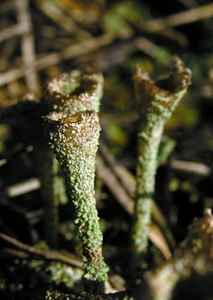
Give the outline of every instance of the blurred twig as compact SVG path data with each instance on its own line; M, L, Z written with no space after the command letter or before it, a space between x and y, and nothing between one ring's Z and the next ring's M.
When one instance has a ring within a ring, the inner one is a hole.
M40 181L36 178L30 178L25 181L11 186L8 186L6 190L7 195L11 198L19 196L26 193L31 192L40 188Z
M0 39L0 43L8 39L10 39L14 37L14 36L21 35L25 32L25 30L22 26L21 24L15 24L17 25L13 25L2 30L1 29Z
M70 33L75 33L77 39L87 38L91 37L91 34L87 31L82 29L78 26L77 26L75 22L71 17L66 15L63 10L58 7L55 2L49 1L38 0L37 3L37 7L46 15L56 23L64 30Z
M21 47L23 59L25 67L25 75L27 86L29 91L33 93L37 93L39 90L39 83L38 76L36 70L34 66L34 63L36 59L35 55L35 51L34 38L32 32L32 26L28 4L28 0L16 0L17 17L20 25L23 29L23 33L21 41Z
M207 166L201 163L184 161L178 160L173 159L172 161L171 159L171 166L173 169L173 170L182 172L187 173L194 174L206 177L207 176L209 176L211 172L211 169Z
M134 176L122 165L115 161L114 157L110 154L106 146L101 143L100 150L101 154L107 162L111 169L110 181L114 179L111 178L117 177L117 185L121 185L124 191L128 192L127 193L121 202L118 197L116 198L122 206L125 204L128 208L131 206L131 210L125 209L129 214L133 214L134 210L134 204L133 197L134 197L136 181ZM154 221L158 224L172 247L176 246L175 245L175 241L169 229L166 221L162 213L154 201L153 200L152 207L152 217ZM104 176L104 181L106 185L110 183L108 181L108 177ZM114 195L116 197L115 193L113 193L112 189L116 189L116 187L110 185L109 187L111 191ZM153 236L151 232L151 240L155 243L152 238ZM123 195L120 192L118 196ZM152 232L152 227L151 230Z
M167 28L167 29L161 32L156 32L156 34L159 34L164 37L170 40L174 41L180 45L182 47L187 47L189 45L189 41L186 35L183 33L179 31L172 28Z
M104 159L105 159L112 170L123 185L124 189L126 190L129 195L129 196L133 197L134 196L135 188L135 179L133 175L122 165L118 163L110 153L107 148L103 143L101 143L99 149L100 152Z
M129 215L133 215L134 209L134 203L132 199L125 189L123 185L119 181L119 179L123 178L123 181L127 182L127 179L124 179L127 172L121 171L123 166L117 165L113 170L116 169L115 173L107 166L102 157L99 154L97 157L97 172L100 177L119 203ZM161 252L167 260L171 255L171 253L168 244L160 230L155 224L150 227L149 238L153 243ZM115 175L116 172L120 173L120 177Z
M151 32L157 32L161 31L170 27L174 27L191 23L206 19L213 17L213 3L193 8L176 14L171 15L165 18L161 18L153 20L148 21L145 23L143 25L144 30L147 30Z
M190 8L198 6L199 5L195 2L197 1L191 0L177 0L185 6L185 7Z
M96 169L97 167L97 172L100 177L104 182L116 199L128 214L132 215L134 210L134 203L130 197L126 192L121 185L119 181L110 169L110 168L106 166L103 159L99 154L97 157L97 162Z
M65 60L80 56L86 53L94 51L104 46L111 44L114 38L107 34L105 34L98 37L85 40L77 44L73 45L67 47L59 53L54 53L47 55L44 56L36 61L32 62L32 63L31 67L33 67L37 70L39 70L44 69L53 65L55 65ZM22 68L17 68L1 74L0 81L0 86L4 85L10 82L19 78L23 77L28 69L28 67L20 67Z
M169 248L166 240L163 233L162 232L157 225L156 225L152 223L150 226L149 237L150 241L159 249L166 259L169 259L171 256L171 252Z
M48 260L59 261L63 263L65 263L72 266L82 268L82 263L79 258L75 257L72 253L72 255L65 255L55 251L49 250L43 250L37 249L33 247L23 243L5 234L0 232L0 239L19 249L32 255L47 259Z

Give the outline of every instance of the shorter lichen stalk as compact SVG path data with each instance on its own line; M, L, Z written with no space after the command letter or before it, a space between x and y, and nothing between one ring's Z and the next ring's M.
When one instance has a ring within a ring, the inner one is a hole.
M65 174L69 196L74 205L76 214L75 223L78 228L79 235L82 245L85 275L84 276L86 282L92 283L89 289L103 291L105 282L107 278L107 274L108 268L104 261L102 253L102 242L103 238L99 223L99 219L96 207L96 201L94 195L95 161L100 130L98 115L95 112L87 111L71 116L66 116L61 113L52 113L44 118L46 131L49 141L51 147L55 153Z
M165 124L172 114L172 113L186 92L191 80L191 71L185 67L181 60L176 57L172 60L171 71L171 75L165 83L166 89L158 87L151 78L138 67L134 78L136 94L138 102L139 119L138 140L138 148L137 175L134 219L132 237L134 254L137 260L142 262L141 257L146 253L148 244L148 235L151 218L151 208L155 187L155 177L157 166L157 162L159 147Z

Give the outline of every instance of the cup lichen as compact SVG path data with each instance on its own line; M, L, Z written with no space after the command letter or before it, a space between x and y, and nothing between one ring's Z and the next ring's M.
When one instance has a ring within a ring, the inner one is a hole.
M99 219L96 207L96 201L94 195L95 161L100 130L99 119L97 113L92 111L85 111L72 116L61 113L53 113L44 117L44 124L49 143L55 154L64 172L69 196L74 205L76 214L75 223L78 229L79 235L82 245L85 275L84 276L86 283L91 283L89 289L95 289L103 291L105 282L107 278L108 268L104 261L102 250L102 242L103 238L99 223Z
M174 110L186 92L191 81L191 73L189 69L185 67L184 63L179 58L174 57L171 64L171 73L169 78L163 83L166 88L162 88L156 85L154 81L138 66L134 77L135 89L138 102L139 119L138 140L138 156L136 174L137 172L137 177L135 203L135 210L132 237L134 254L139 257L138 261L142 261L141 257L146 253L148 244L148 236L151 214L151 207L155 186L155 177L157 166L157 162L159 147L165 124L171 116Z
M79 70L74 70L69 73L64 73L57 77L49 81L46 85L44 91L44 95L50 107L50 111L55 111L74 114L81 111L90 110L99 111L100 104L100 100L102 96L103 92L103 85L104 81L102 73L92 72L83 72Z
M69 73L64 73L48 82L44 88L44 104L46 104L48 112L59 112L71 114L71 115L81 111L90 110L99 111L100 99L103 93L103 83L104 81L102 73L90 72L83 72L80 70L73 70ZM43 192L46 199L49 192L49 201L45 201L46 205L45 212L46 210L45 224L46 222L45 228L46 236L50 246L57 245L58 210L58 203L67 203L67 197L66 190L63 179L60 175L60 168L56 159L49 150L46 153L46 164L52 172L52 183L45 184L45 188ZM42 172L42 181L48 180L44 171L43 174ZM51 197L51 186L53 194ZM43 155L45 155L45 151L42 151ZM53 202L50 201L52 197ZM49 228L51 224L52 228Z

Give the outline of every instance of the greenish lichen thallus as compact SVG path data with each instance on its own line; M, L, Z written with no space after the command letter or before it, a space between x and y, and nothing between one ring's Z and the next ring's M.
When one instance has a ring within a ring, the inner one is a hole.
M135 209L132 236L133 253L138 264L142 264L143 258L147 251L149 226L151 221L151 206L155 188L155 176L156 172L159 147L165 125L183 96L186 92L191 82L191 72L178 57L174 57L171 63L170 77L164 82L162 82L166 88L160 88L138 65L134 77L135 88L138 105L139 117L138 142L138 153L136 173L136 182Z
M93 111L86 111L70 116L66 116L61 113L52 113L44 118L46 131L51 147L55 153L65 174L69 195L75 207L76 213L75 223L78 228L80 241L81 239L85 273L84 277L87 283L93 283L94 289L103 291L105 282L107 278L108 268L104 261L102 253L102 233L100 229L99 221L94 194L95 162L100 130L99 119L97 113Z
M102 234L100 228L94 193L95 159L98 144L98 140L100 128L97 114L94 112L99 112L100 102L103 92L103 83L104 81L102 73L88 72L83 72L79 70L74 70L69 73L65 73L54 79L48 82L44 90L44 94L49 108L53 113L45 118L47 133L50 143L65 174L69 197L72 201L76 210L76 218L75 222L79 230L79 236L82 243L83 256L85 264L85 278L87 283L91 282L96 289L104 290L104 284L107 277L108 268L105 263L102 254ZM51 130L53 123L58 124L52 133ZM90 290L92 285L88 284ZM72 116L77 113L80 115ZM92 112L84 112L88 110Z
M87 72L79 70L72 70L71 72L62 74L48 81L44 88L44 102L47 112L63 112L71 115L81 111L90 110L99 111L100 102L103 92L103 85L104 81L102 73L96 72ZM42 185L42 195L45 200L45 216L44 220L45 226L44 230L46 239L50 247L57 247L58 215L58 205L61 203L67 203L66 187L65 187L63 178L60 175L61 171L60 170L59 164L55 157L44 142L34 149L37 151L38 162L39 164L39 158L43 163L43 168L40 168L39 172ZM51 173L49 177L47 173Z

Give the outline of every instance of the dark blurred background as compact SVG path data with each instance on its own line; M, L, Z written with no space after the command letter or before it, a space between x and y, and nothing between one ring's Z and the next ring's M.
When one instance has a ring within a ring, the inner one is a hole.
M98 205L105 239L105 255L114 273L121 276L117 288L123 287L129 271L125 270L126 249L131 225L131 211L127 208L133 204L133 195L136 158L136 142L138 117L134 92L133 75L137 63L157 81L166 77L169 73L167 66L172 55L178 55L192 71L192 85L166 128L164 141L161 146L163 158L158 169L155 202L157 209L153 218L153 231L154 237L150 245L152 256L150 260L154 267L170 255L176 243L185 237L188 226L194 218L202 216L205 208L212 208L213 204L212 174L213 162L213 30L213 1L198 0L138 1L112 1L102 0L92 1L58 0L2 0L0 4L0 112L25 98L42 99L42 88L47 80L76 68L93 68L104 72L105 86L100 115L102 128L100 153L105 165L99 165L96 185ZM39 183L32 158L32 146L23 145L7 124L0 124L0 231L27 244L35 244L45 248L42 244L43 237L42 222L43 209L39 189ZM50 272L49 266L35 263L29 267L25 260L30 259L22 248L17 252L4 250L13 247L0 240L3 249L0 253L2 269L0 273L0 289L4 299L36 299L37 291L44 291L49 287L63 287L72 289L74 285L72 281L61 280L61 275L57 277L55 271ZM60 212L60 248L78 253L78 243L73 240L74 230L68 203L61 203ZM127 183L121 179L116 171L116 167L120 167ZM127 204L121 204L124 196L117 188L119 185L127 199ZM116 177L116 185L109 182L109 174ZM32 279L29 284L29 273Z

